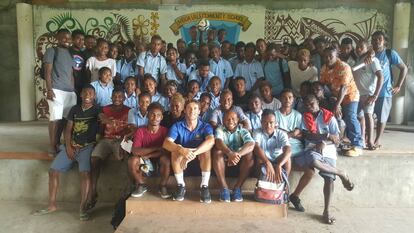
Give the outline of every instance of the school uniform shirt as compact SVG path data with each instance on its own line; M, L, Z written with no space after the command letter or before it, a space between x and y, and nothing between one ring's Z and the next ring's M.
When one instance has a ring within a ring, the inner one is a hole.
M192 72L196 70L196 64L192 64L188 67L186 67L186 71L185 73L188 80L190 79L188 79L191 73Z
M160 93L156 92L151 98L151 103L157 102L158 103L162 105L160 106L163 106L165 112L168 108L169 110L169 99L161 95Z
M233 75L233 70L232 70L230 62L225 59L221 57L220 57L217 63L214 59L210 59L209 62L210 66L210 70L214 75L219 77L221 80L222 89L223 89L227 79L231 78Z
M218 125L223 125L224 110L223 112L220 107L217 107L212 113L212 115L210 121L215 123ZM248 119L247 117L241 108L237 106L233 106L229 109L232 111L236 113L239 119L239 122L244 121ZM250 122L249 123L250 125Z
M112 104L112 98L111 100L113 89L115 88L110 84L104 84L99 80L95 81L90 84L95 88L95 100L96 104L102 107L107 105Z
M287 134L281 130L277 129L276 128L273 134L274 135L269 135L266 133L261 129L254 131L254 139L259 146L264 152L266 156L271 162L275 162L278 157L283 153L283 147L288 146L290 147L290 145Z
M210 93L211 98L210 109L212 110L217 109L215 108L219 107L220 103L220 98L221 92L217 95L219 96L215 96L211 91Z
M229 61L231 65L233 71L234 73L238 64L243 62L243 60L241 60L236 56L235 56L231 58L230 57Z
M289 72L288 65L285 59L282 59L282 70L279 68L281 68L279 62L280 58L279 58L272 61L265 61L263 66L264 74L265 79L272 85L272 95L279 95L285 87L284 88L283 78L283 74Z
M300 91L300 87L301 83L305 81L309 81L313 82L318 81L318 71L316 67L314 66L309 66L304 70L300 69L297 61L289 61L288 64L291 80L291 86L295 94L295 95L299 95Z
M316 133L321 134L326 134L328 133L332 135L339 135L340 133L338 123L335 117L331 117L330 121L326 123L325 124L323 112L319 111L316 118L314 119L316 124ZM323 152L323 156L326 157L336 160L337 158L336 148L335 144L329 144L327 145L326 145ZM305 139L305 150L309 149L315 144L320 142L310 140L306 138ZM302 125L301 127L303 131L310 131L306 125L304 121L302 121Z
M272 102L268 103L267 103L264 101L262 101L262 109L269 109L274 111L279 110L281 106L281 102L278 100L279 99L273 98Z
M199 82L200 86L200 91L203 92L207 91L207 86L208 88L209 81L214 75L210 70L207 76L208 77L201 77L198 70L194 70L190 75L188 81L195 80Z
M52 72L51 76L52 80L52 88L68 92L74 92L74 87L71 80L72 80L73 69L72 68L72 56L67 48L55 47L57 48L48 48L45 53L43 60L43 62L48 64L52 64ZM56 50L56 55L55 53Z
M245 78L246 82L246 90L249 91L251 90L253 86L259 78L263 78L264 76L263 69L261 63L253 59L253 61L249 63L247 61L243 61L243 62L238 64L234 73L234 77L236 77L241 76Z
M186 123L186 120L184 119L173 124L168 133L168 138L172 139L175 143L181 145L186 148L196 148L204 142L208 136L214 136L213 129L211 125L200 120L197 120L197 124L196 128L192 131L189 130Z
M114 123L110 124L104 124L104 138L111 139L119 139L124 137L126 128L128 124L128 115L130 108L126 107L128 106L123 106L121 110L119 111L114 111L112 105L102 107L102 111L105 116L109 118L113 118L112 122Z
M381 51L376 53L375 57L379 60L383 74L384 78L384 82L381 90L378 97L392 97L392 88L393 88L392 84L391 75L390 64L393 65L403 64L404 62L395 50L391 50L391 62L388 58L386 54L386 48Z
M145 51L147 52L143 52L138 56L136 65L142 67L144 70L144 74L149 73L150 73L155 80L159 83L159 76L162 74L166 74L167 72L167 66L165 58L159 53L156 55L154 57L150 51Z
M99 69L103 67L107 67L111 69L112 77L114 77L115 76L117 71L116 62L115 60L111 58L107 58L106 60L100 61L96 59L97 58L93 56L88 59L86 63L86 67L91 73L91 82L93 82L99 80L99 76L98 73Z
M254 113L250 111L246 113L246 115L250 122L251 128L252 126L252 131L262 128L261 121L263 111L261 109L260 112L256 113Z
M177 84L182 85L184 81L184 80L179 79L176 74L171 64L169 62L167 65L167 69L166 78L169 80L173 80L177 82ZM187 73L186 72L186 65L177 61L176 65L177 65L178 70L183 74Z
M375 57L374 57L371 64L368 64L361 68L353 72L354 79L361 96L366 95L372 96L375 92L377 83L377 77L375 73L379 71L382 71L381 66L379 60ZM356 64L359 65L363 63L364 63L365 56L357 60Z
M69 112L67 120L68 120L73 122L72 137L72 143L79 146L84 147L88 145L96 143L96 135L98 131L98 116L102 111L101 107L94 105L89 108L84 110L81 105L74 105Z
M343 100L342 105L346 105L352 102L359 102L359 92L355 83L350 66L344 62L343 62L338 58L332 69L329 69L325 64L321 70L321 77L320 82L325 85L328 85L330 90L335 97L339 97L340 90L342 85L345 85L347 88L345 96Z
M119 59L116 64L117 68L117 72L120 76L121 82L124 83L127 77L131 76L136 77L138 74L138 70L136 66L136 60L135 58L129 61L129 62L124 58Z
M157 132L153 133L149 131L146 125L138 128L135 133L134 138L133 144L133 148L158 148L162 147L164 141L168 133L168 129L162 126L160 126Z
M138 108L138 100L135 92L133 92L129 97L125 91L125 96L124 105L132 109Z
M293 109L292 109L291 113L290 113L286 115L282 114L279 110L275 112L276 117L276 121L278 124L278 128L287 132L291 132L297 129L301 129L302 127L302 114L297 111ZM301 140L294 138L289 138L289 143L291 144L292 156L292 157L300 154L303 150L304 146Z
M250 133L247 129L242 128L241 126L237 126L237 127L234 132L229 131L225 126L220 126L216 129L215 133L215 137L216 139L220 139L229 149L235 152L239 151L244 145L250 142L254 142L254 141Z
M321 69L323 64L323 60L321 56L320 57L319 53L315 53L317 54L312 55L311 59L312 63L316 68L318 72L318 76L320 76Z
M148 123L147 113L144 115L143 116L141 112L138 107L134 109L130 109L128 113L128 123L131 124L132 124L138 127L140 126L147 125Z
M200 113L200 118L199 116L200 120L202 120L204 122L208 123L211 117L212 111L213 110L209 109L204 113Z

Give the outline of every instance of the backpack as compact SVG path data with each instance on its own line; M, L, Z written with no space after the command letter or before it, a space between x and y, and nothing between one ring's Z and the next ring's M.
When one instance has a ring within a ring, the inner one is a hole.
M45 63L43 60L40 68L39 75L41 79L45 80ZM57 47L53 47L54 51L53 62L54 63L57 57L58 50ZM52 71L53 73L53 69L54 69L52 65Z
M254 191L254 197L256 201L270 204L274 204L278 205L287 204L289 201L289 189L290 189L286 171L282 169L282 183L274 183L266 180L266 166L262 164L260 171L260 175Z
M394 79L393 81L392 67L391 60L391 56L392 50L390 49L386 49L385 51L387 58L389 62L390 75L391 83L393 83Z

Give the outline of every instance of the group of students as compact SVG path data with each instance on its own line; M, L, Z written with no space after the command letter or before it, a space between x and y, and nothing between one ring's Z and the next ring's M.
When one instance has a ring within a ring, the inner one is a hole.
M299 196L318 169L324 180L324 222L331 224L336 222L329 209L335 179L338 175L347 191L355 187L345 172L336 168L337 146L342 145L345 155L356 156L362 154L362 148L373 150L380 146L379 141L390 111L393 94L398 93L408 70L396 52L385 48L385 34L376 31L372 36L372 50L366 41L358 41L354 50L346 37L338 47L319 37L313 40L307 39L302 45L268 44L261 38L255 44L239 42L233 47L228 41L215 39L215 34L209 31L209 43L186 43L181 39L177 41L177 48L165 43L158 35L153 36L147 50L145 45L130 42L113 44L101 39L91 46L93 37L85 37L82 32L61 29L57 33L58 46L47 50L44 57L46 87L50 114L49 133L51 142L49 153L56 156L49 171L49 207L34 213L41 216L57 210L56 199L59 174L67 171L78 161L81 178L80 220L89 220L89 211L97 202L97 186L101 162L112 155L119 160L127 157L129 174L135 185L132 197L141 197L148 189L141 166L145 160L153 161L161 178L159 192L161 197L181 201L185 199L184 171L198 165L201 171L200 202L210 203L209 180L212 166L221 189L218 198L222 202L243 201L242 185L252 172L265 166L267 180L281 183L283 170L289 175L291 170L304 171L297 186L289 198L297 211L305 211ZM239 179L230 189L226 181L226 170L237 166ZM396 65L401 71L397 85L393 87L390 70L391 65ZM129 154L120 148L121 140L133 140L132 150ZM166 185L172 171L177 182L177 188L172 193ZM377 116L377 134L374 141L374 111ZM65 144L60 145L60 135L64 131ZM347 140L351 143L347 148L343 142ZM97 142L97 134L103 135Z

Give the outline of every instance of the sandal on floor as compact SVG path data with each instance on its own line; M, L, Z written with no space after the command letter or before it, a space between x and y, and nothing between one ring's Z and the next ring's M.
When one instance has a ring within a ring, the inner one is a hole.
M80 219L79 217L80 221L88 221L90 217L88 213L86 212L81 213L83 212L80 213Z
M369 145L364 149L368 150L373 151L377 149L379 149L374 145Z
M57 210L42 209L40 210L38 210L32 213L32 215L37 216L41 216L45 215L50 214L56 211Z
M333 225L336 221L335 217L328 215L330 214L325 214L325 212L322 217L323 217L323 222L330 225Z
M349 191L352 191L354 187L354 185L351 181L348 175L345 175L345 179L343 179L341 180L344 187L346 189Z
M97 196L87 203L85 209L86 207L86 211L90 210L94 208L97 202Z

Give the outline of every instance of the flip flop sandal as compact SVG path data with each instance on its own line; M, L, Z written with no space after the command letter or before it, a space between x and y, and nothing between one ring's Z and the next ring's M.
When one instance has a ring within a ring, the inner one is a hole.
M345 175L346 178L343 181L342 179L342 183L346 190L347 189L348 191L352 191L354 187L354 184L353 184L348 176L349 175Z
M81 213L80 214L80 218L79 216L80 221L88 221L90 218L89 214L85 212Z
M52 210L46 209L43 209L35 211L32 215L37 216L41 216L45 215L50 214L56 211L57 210L50 211Z
M97 195L95 198L86 204L86 211L90 210L94 208L97 202Z

